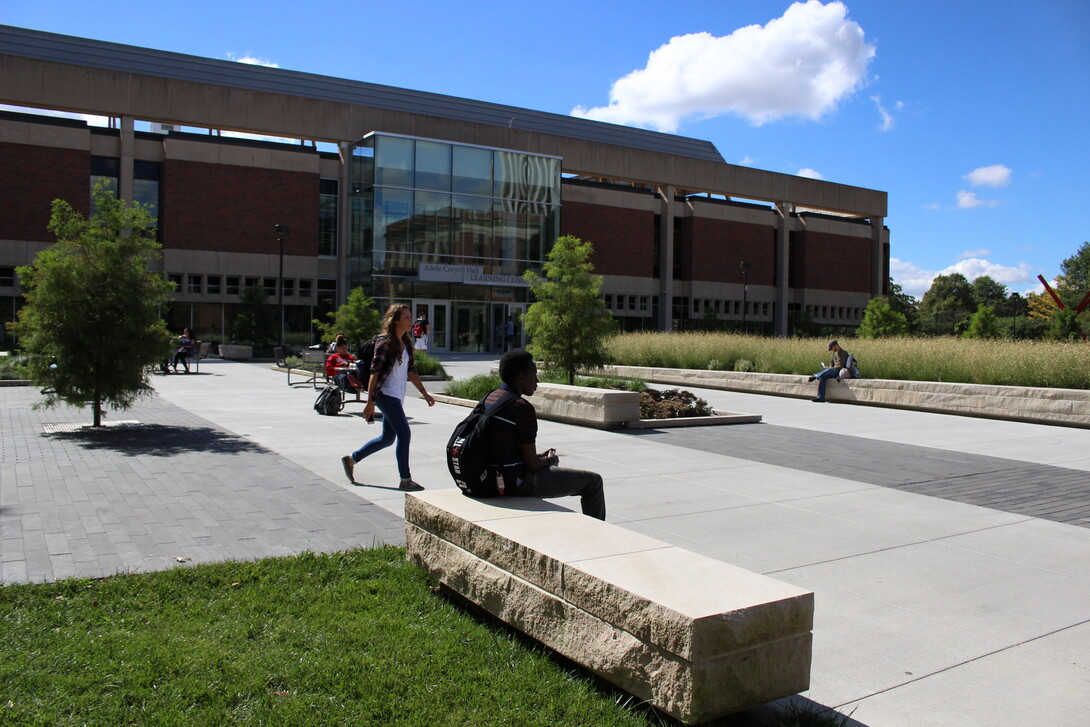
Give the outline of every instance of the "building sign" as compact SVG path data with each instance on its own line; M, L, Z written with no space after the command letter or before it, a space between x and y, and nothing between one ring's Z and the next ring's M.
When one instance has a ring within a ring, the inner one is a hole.
M418 276L421 281L450 282L477 285L519 287L530 287L521 276L501 274L484 274L482 266L462 265L453 265L434 263L421 263L418 269Z

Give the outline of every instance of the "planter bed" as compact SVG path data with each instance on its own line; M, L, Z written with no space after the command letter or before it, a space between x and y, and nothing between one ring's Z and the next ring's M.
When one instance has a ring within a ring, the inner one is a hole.
M639 393L635 392L555 384L541 383L535 396L529 398L539 417L548 420L606 429L621 428L657 428L714 425L760 422L762 416L753 414L731 413L709 416L666 419L640 419ZM470 407L478 402L442 394L434 394L436 401Z

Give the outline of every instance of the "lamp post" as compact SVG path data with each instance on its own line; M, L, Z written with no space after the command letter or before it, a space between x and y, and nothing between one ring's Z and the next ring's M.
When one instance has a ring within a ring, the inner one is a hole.
M282 347L284 343L285 312L283 299L284 281L284 240L289 232L289 226L277 224L275 230L279 244L279 267L278 290L279 318L280 318L279 333L279 343Z
M747 318L748 298L748 287L747 276L752 264L745 261L740 262L740 267L743 277L743 305L742 314L743 332L748 333Z

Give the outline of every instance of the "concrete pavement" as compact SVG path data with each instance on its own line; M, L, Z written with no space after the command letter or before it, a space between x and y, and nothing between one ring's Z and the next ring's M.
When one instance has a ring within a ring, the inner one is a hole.
M976 725L1082 724L1090 720L1090 431L1084 430L697 389L716 409L762 414L764 423L678 430L601 431L542 421L538 441L565 454L564 464L600 471L606 479L609 521L811 590L817 595L812 686L804 698L849 713L861 725ZM357 466L358 487L347 484L338 459L378 431L348 409L340 417L320 417L310 407L317 393L309 387L287 387L284 375L264 365L209 360L198 375L154 377L158 396L108 420L138 420L111 433L63 432L66 424L89 420L89 413L66 409L32 411L33 389L0 389L3 431L0 435L0 578L7 583L170 567L215 560L400 542L402 503L392 448ZM466 409L413 399L405 405L411 420L413 478L430 488L451 488L442 446ZM443 362L457 378L494 366L489 358L448 356Z

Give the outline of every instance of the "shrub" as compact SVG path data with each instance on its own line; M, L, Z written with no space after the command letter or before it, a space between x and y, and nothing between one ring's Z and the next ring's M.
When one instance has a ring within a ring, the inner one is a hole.
M673 389L663 391L648 388L640 393L640 419L660 419L705 416L713 416L714 412L707 402L688 391Z

